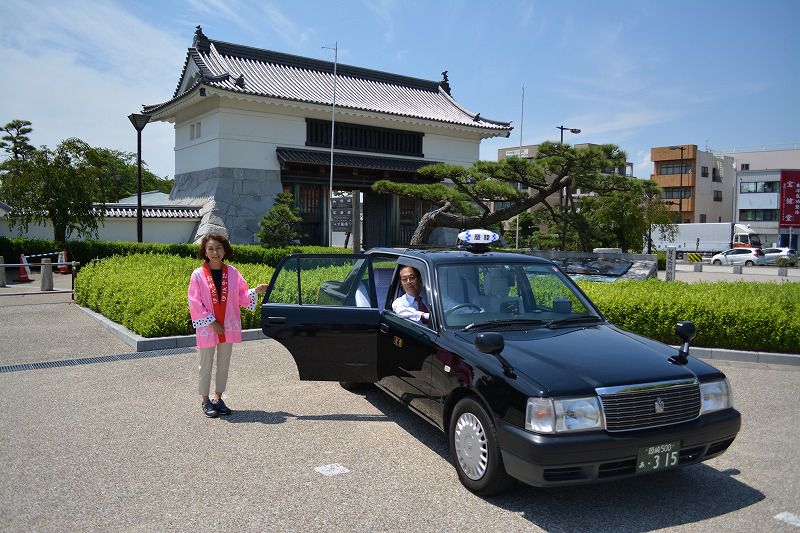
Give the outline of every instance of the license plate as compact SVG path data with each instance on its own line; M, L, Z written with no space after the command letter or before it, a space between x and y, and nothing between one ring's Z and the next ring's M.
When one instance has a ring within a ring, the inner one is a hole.
M668 469L678 466L679 461L680 441L656 444L639 448L637 458L636 473L642 473L651 472Z

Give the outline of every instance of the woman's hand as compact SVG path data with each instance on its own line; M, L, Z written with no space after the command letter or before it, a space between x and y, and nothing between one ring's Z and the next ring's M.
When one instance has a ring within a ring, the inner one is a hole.
M255 288L255 292L259 294L263 294L265 293L269 286L268 284L260 284Z
M216 321L211 324L211 326L215 333L220 334L224 334L225 332L224 326L220 322Z

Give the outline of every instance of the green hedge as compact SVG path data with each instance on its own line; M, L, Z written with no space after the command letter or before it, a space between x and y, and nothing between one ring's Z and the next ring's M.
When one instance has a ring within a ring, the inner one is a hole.
M87 240L85 241L67 241L66 246L69 261L77 261L83 266L96 259L145 253L163 254L196 259L198 247L196 244L172 244ZM234 253L232 260L241 263L263 264L275 267L282 258L291 253L350 253L350 249L307 246L294 246L283 248L268 248L258 245L233 245ZM0 237L0 256L3 256L6 263L17 263L21 253L28 255L44 253L60 252L64 249L56 241L21 238L12 238Z
M126 256L116 256L86 265L75 279L75 299L78 304L93 310L145 337L184 335L194 333L188 309L187 294L191 272L201 264L200 260L159 254L133 254ZM267 266L231 262L242 274L250 287L269 282L274 268ZM243 329L260 328L260 308L253 312L242 309L242 319Z
M697 346L758 351L800 353L800 283L716 282L696 283L651 281L630 281L605 284L580 281L580 286L601 310L609 321L625 329L671 344L680 342L674 334L675 323L684 319L695 322L698 333L693 344Z
M607 283L579 282L581 287L611 322L625 329L671 344L678 344L673 331L678 320L692 320L696 325L699 333L693 344L698 346L773 352L800 353L800 283L717 282L705 283L664 282L654 280ZM200 260L159 254L134 254L127 256L117 256L87 265L75 279L75 297L78 304L92 309L146 337L193 334L188 312L187 295L189 276ZM306 302L316 301L316 282L344 278L346 268L330 267L307 273L303 297ZM250 286L271 281L273 268L265 265L231 262L240 270ZM296 280L287 279L277 282L285 301L296 301ZM260 328L260 309L253 313L242 310L243 328Z

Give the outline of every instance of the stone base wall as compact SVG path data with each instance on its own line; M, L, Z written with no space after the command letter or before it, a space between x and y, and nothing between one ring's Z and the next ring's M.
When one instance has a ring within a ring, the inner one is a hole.
M273 205L276 195L283 191L278 170L267 170L218 167L175 175L175 183L170 195L170 200L187 204L198 203L198 199L203 199L205 205L201 213L202 217L195 240L212 231L225 233L233 244L252 244L256 242L255 234L259 231L259 224L264 215Z

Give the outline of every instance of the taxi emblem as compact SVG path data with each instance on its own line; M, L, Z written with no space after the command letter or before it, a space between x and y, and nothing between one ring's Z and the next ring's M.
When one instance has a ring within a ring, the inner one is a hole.
M654 404L655 412L656 414L660 414L664 412L665 406L664 402L660 397L658 398L657 398Z

